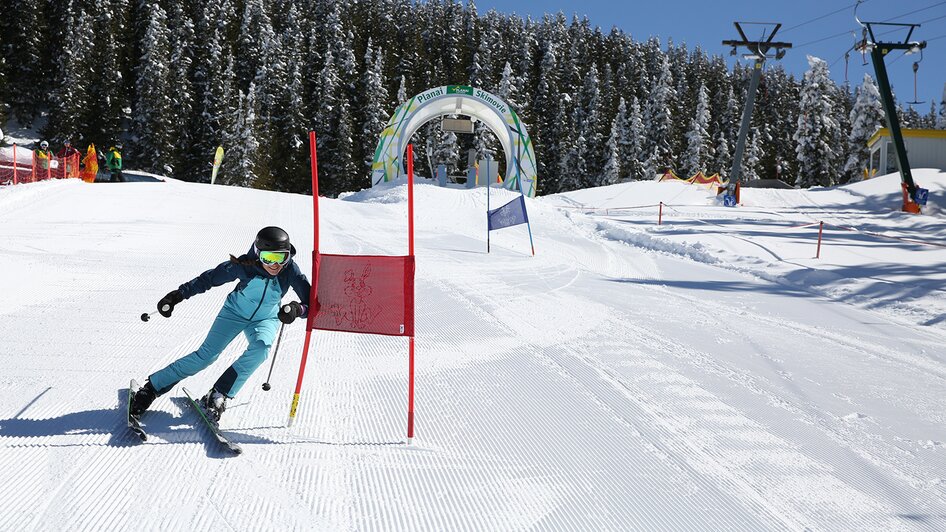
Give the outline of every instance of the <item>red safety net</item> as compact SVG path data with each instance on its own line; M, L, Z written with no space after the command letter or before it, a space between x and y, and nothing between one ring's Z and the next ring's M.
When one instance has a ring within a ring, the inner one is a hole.
M378 256L317 254L315 269L318 275L314 306L316 310L311 327L316 329L400 336L414 336L414 258L410 256Z
M80 159L78 153L63 157L58 157L49 153L27 149L15 145L11 148L0 148L0 184L28 183L46 179L80 177Z

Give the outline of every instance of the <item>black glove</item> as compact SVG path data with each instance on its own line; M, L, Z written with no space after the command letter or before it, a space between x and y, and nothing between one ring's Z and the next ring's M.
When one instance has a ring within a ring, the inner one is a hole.
M307 312L307 306L298 302L291 302L281 306L278 316L281 322L285 324L290 324L298 317L305 317Z
M171 317L175 305L183 301L184 300L183 296L179 290L174 290L162 298L158 303L157 307L160 314L167 318Z

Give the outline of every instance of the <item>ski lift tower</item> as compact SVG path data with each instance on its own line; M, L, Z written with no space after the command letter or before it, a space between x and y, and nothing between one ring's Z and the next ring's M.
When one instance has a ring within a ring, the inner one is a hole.
M739 184L741 177L741 167L756 94L765 61L769 58L780 60L785 56L785 50L792 47L792 43L772 41L782 24L778 23L767 23L733 22L742 40L722 40L723 45L732 47L731 55L736 55L738 47L746 47L750 52L742 56L747 59L754 59L755 61L742 118L735 151L733 158L733 163L727 192L735 196L735 202L739 203ZM774 24L774 28L767 39L756 41L749 40L741 24L768 25ZM769 50L775 50L775 55L768 55Z
M864 54L869 51L876 74L888 128L893 141L902 182L903 200L902 211L916 214L920 213L920 206L926 203L928 190L917 187L913 179L898 118L897 111L895 107L884 58L892 50L904 50L906 54L918 53L926 47L926 42L910 41L913 31L920 25L879 22L860 22L863 27L863 39L856 45L856 49ZM873 26L892 26L909 29L903 42L877 42L873 30Z

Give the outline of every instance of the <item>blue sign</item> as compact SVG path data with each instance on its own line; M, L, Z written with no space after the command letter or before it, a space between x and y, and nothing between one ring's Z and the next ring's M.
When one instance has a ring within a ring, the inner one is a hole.
M927 204L929 192L928 189L921 188L917 188L914 196L915 202L919 205L925 205Z
M724 206L731 207L737 206L736 205L736 199L735 195L731 194L724 194L723 197L723 202Z

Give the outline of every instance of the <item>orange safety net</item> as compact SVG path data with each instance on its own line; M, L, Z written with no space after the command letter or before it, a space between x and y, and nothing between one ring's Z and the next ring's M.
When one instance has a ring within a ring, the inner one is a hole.
M668 181L675 182L682 182L692 184L708 185L712 184L721 185L726 185L729 181L723 181L718 173L714 174L710 176L706 176L702 171L699 171L694 175L688 178L682 178L676 175L672 169L664 173L659 181L662 182Z
M88 183L92 183L95 181L95 177L98 172L98 161L96 151L94 144L89 144L86 154L82 161L84 167L81 171L81 176L82 180Z

